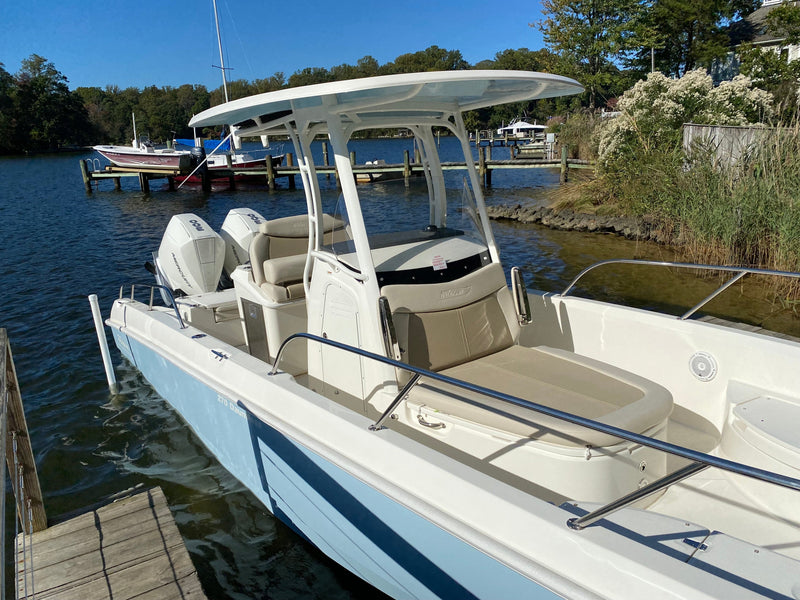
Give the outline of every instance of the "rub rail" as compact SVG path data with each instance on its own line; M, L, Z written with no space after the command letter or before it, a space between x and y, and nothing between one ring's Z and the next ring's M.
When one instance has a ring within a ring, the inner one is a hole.
M696 270L708 270L713 271L735 273L734 277L723 284L700 302L679 317L680 321L687 319L716 297L745 276L750 274L786 277L800 279L800 273L746 267L726 266L660 261L655 261L632 259L612 259L596 263L582 270L565 289L560 295L562 297L567 296L583 276L596 268L613 264L622 264L669 267Z
M290 336L281 344L269 376L277 375L282 354L287 345L297 339L305 339L335 348L397 368L407 370L415 375L398 394L380 418L370 429L377 432L384 429L383 424L421 377L450 385L574 424L690 460L692 464L646 486L578 519L570 519L568 525L573 529L582 529L599 519L634 502L639 499L681 481L707 467L713 467L800 492L800 480L704 453L619 428L461 380L414 366L368 351L315 335L301 332ZM494 407L488 406L464 396L462 401L506 417L518 420L518 416Z

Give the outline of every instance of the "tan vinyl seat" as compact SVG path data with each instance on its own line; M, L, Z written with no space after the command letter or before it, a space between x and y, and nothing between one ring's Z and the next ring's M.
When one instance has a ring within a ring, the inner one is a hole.
M663 425L672 411L673 402L671 394L663 387L651 381L605 363L554 348L512 346L497 353L441 371L445 375L636 433L643 433ZM413 392L415 401L437 411L482 424L523 437L561 446L610 446L620 442L619 438L544 415L508 403L433 382L422 382ZM458 398L465 395L481 404L476 406ZM503 411L518 418L497 414L490 409Z
M296 215L262 222L258 233L254 236L249 249L254 282L273 302L285 302L304 297L303 276L308 249L308 215ZM329 244L335 232L344 231L344 222L324 213L323 220L324 241Z
M500 264L490 264L454 282L425 285L390 285L381 289L390 304L402 358L405 362L540 404L641 434L665 423L672 409L672 395L658 384L608 364L563 350L543 347L529 348L514 344L518 331L512 299ZM562 446L606 446L618 443L619 439L506 403L422 378L409 395L409 402L425 405L434 410L524 437ZM514 416L498 415L496 409Z

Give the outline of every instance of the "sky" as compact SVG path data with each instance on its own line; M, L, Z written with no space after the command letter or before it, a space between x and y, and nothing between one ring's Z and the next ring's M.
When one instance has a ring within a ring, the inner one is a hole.
M342 64L353 64L368 54L383 64L399 56L435 45L448 50L459 50L470 65L494 57L496 53L509 48L543 48L541 31L528 25L541 20L540 2L528 0L505 0L498 5L491 0L401 0L395 3L384 0L292 0L273 3L255 0L218 0L225 59L229 79L256 80L282 71L286 77L306 67L331 67ZM221 85L220 65L211 0L109 0L99 1L29 0L25 2L0 0L0 62L11 75L20 70L22 60L35 53L47 59L68 79L70 88L115 85L121 88L202 84L213 90Z

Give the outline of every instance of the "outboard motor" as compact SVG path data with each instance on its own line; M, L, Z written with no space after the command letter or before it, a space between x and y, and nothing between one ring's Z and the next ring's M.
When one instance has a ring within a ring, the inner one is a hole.
M233 284L230 278L236 267L249 261L249 249L252 239L259 231L259 225L267 220L255 210L247 208L237 208L229 211L220 230L220 234L225 243L225 255L222 279L221 283L222 287L229 287Z
M197 171L197 175L204 176L208 169L208 163L206 160L206 152L204 146L196 146L191 148L190 152L192 164L192 168L202 165Z
M225 242L204 220L194 214L188 213L173 216L166 229L157 254L154 254L156 275L157 281L171 290L175 296L190 295L216 291L224 263Z

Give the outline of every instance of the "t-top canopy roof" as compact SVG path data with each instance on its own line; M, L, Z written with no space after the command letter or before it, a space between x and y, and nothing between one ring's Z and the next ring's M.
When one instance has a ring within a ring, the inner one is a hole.
M465 70L391 75L319 84L271 92L229 102L204 111L191 119L189 126L198 127L224 124L241 126L250 136L261 130L265 132L279 119L303 110L318 111L320 120L325 120L323 115L384 115L395 121L422 115L431 116L475 109L500 104L581 93L584 87L572 79L552 74L521 71L479 70Z

